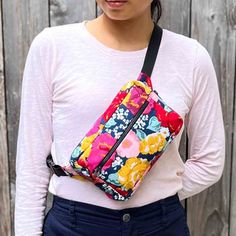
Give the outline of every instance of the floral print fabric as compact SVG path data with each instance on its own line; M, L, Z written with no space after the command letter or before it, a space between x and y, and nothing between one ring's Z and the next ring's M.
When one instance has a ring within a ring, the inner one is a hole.
M134 193L147 173L179 132L183 124L181 116L168 106L152 88L151 80L146 74L141 72L137 81L131 81L124 85L115 97L110 105L102 115L97 120L93 126L87 133L82 140L72 152L69 165L62 168L70 173L72 178L81 179L80 176L93 182L98 187L105 192L108 197L115 200L124 201L129 199Z

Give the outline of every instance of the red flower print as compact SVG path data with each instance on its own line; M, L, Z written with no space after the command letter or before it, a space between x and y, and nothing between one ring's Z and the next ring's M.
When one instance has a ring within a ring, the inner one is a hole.
M120 91L113 100L109 107L107 109L103 114L102 116L106 123L108 121L117 108L123 100L127 95L127 92L125 91Z
M175 112L173 112L175 111L171 112L168 114L169 124L169 128L170 132L175 134L176 135L178 134L182 126L183 122L182 118Z

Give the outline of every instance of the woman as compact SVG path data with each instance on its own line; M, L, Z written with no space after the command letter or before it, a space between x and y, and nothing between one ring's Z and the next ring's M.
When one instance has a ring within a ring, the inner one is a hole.
M16 236L25 235L75 236L98 235L185 236L190 235L185 212L180 201L200 192L217 182L221 177L224 165L225 138L221 106L216 75L211 59L207 51L198 41L164 29L160 47L152 74L153 87L167 103L172 108L180 114L184 121L189 139L189 158L184 164L178 151L179 144L183 128L144 180L137 192L127 201L122 202L109 199L92 183L81 178L77 180L67 177L50 176L50 171L45 162L46 157L51 153L55 162L60 165L66 165L72 151L100 114L102 114L123 84L137 77L141 69L153 27L154 11L158 11L157 22L161 13L160 1L153 0L130 0L117 2L105 0L96 0L103 12L100 16L92 20L78 23L46 28L34 38L28 53L23 78L21 108L17 148L16 171L15 228ZM45 210L47 189L53 194L53 205L45 217Z

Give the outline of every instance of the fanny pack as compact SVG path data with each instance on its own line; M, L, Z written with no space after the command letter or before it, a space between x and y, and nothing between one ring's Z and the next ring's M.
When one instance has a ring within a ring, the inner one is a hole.
M64 166L56 165L53 160L50 153L47 158L47 166L58 176L68 176L78 180L82 177L92 182L106 194L109 198L120 201L125 201L131 198L144 178L150 170L179 132L183 124L183 118L164 102L157 92L153 89L151 81L151 75L159 48L163 32L162 28L154 23L154 26L145 57L142 69L137 79L128 82L122 87L103 114L99 116L90 129L74 149L71 155L68 165Z

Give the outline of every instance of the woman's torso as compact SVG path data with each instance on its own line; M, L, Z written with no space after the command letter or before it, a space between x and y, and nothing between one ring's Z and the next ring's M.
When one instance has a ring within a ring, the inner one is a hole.
M147 48L136 51L120 51L107 47L100 42L86 30L84 22L48 28L53 39L55 50L55 63L51 79L52 93L52 103L53 141L51 151L55 163L66 166L73 150L93 124L98 116L103 113L121 87L129 80L137 79L138 75L141 70ZM128 202L119 202L110 199L92 183L88 181L77 180L67 177L59 177L55 175L51 177L48 190L52 193L61 197L77 201L86 202L115 209L120 209L126 207L140 206L172 195L182 188L181 174L184 170L184 164L178 150L184 126L180 132L148 174L139 188ZM181 115L184 120L189 110L192 97L193 75L194 58L196 50L196 40L188 38L182 35L164 29L163 36L156 62L151 77L154 88L168 105Z

